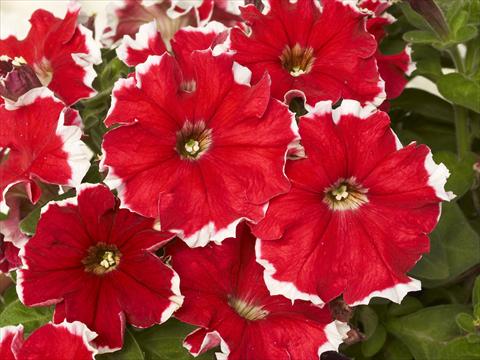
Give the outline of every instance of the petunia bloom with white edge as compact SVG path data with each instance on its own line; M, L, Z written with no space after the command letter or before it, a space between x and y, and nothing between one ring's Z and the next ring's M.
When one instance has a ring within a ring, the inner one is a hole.
M64 117L67 110L62 102L53 96L52 91L44 87L32 89L22 96L14 103L8 101L0 107L1 124L0 129L0 212L6 213L9 209L5 199L8 189L17 184L23 184L31 202L36 203L41 195L40 183L56 184L75 187L79 185L89 168L92 152L81 140L82 132L79 126L73 125L65 125Z
M290 184L284 174L285 155L298 139L295 117L284 104L270 98L270 80L268 75L250 86L250 72L234 62L231 55L224 53L215 56L210 49L201 51L196 51L178 61L170 55L150 56L146 62L137 66L135 76L119 80L114 87L112 105L105 121L107 126L121 124L106 134L103 143L104 157L102 165L108 169L106 183L117 189L124 206L145 216L159 218L161 229L174 232L192 247L205 245L210 241L219 242L234 235L235 228L239 221L246 219L256 222L263 218L266 204L274 196L288 191Z
M44 208L35 234L20 251L24 267L17 272L17 292L21 301L28 306L43 306L55 304L54 322L71 321L81 321L98 334L94 341L100 352L116 351L122 347L126 322L140 328L144 328L167 321L175 310L182 305L183 299L179 291L179 276L154 253L172 238L174 234L153 230L154 219L146 218L125 209L119 209L119 202L105 185L82 184L77 190L77 197L50 203Z
M63 19L57 18L48 11L41 9L34 12L30 19L31 27L26 39L20 40L14 36L10 36L0 41L0 55L7 59L12 59L23 64L34 71L40 84L49 88L69 106L81 99L94 96L96 92L92 87L92 83L96 75L93 65L101 63L101 56L99 44L93 38L92 31L77 23L80 7L77 2L72 2L68 8L66 15Z
M336 351L345 338L349 328L347 324L333 320L327 307L322 308L306 301L298 301L294 303L282 296L271 296L262 278L262 268L255 260L255 239L252 235L247 224L243 223L237 227L236 238L228 238L220 245L209 244L204 248L191 249L180 242L167 246L166 253L172 257L172 265L181 278L181 290L185 297L184 306L176 313L176 317L182 321L200 327L185 338L184 345L192 355L196 356L220 345L221 353L217 353L217 359L239 360L250 359L302 360L309 359L319 359L321 354L326 351Z
M342 294L345 301L351 305L367 304L373 296L383 297L399 303L408 292L420 290L420 282L405 275L425 253L429 251L429 234L438 222L441 202L450 200L454 196L443 189L450 172L443 164L436 165L427 146L413 143L403 148L391 129L388 115L371 107L362 107L357 101L345 100L333 111L331 102L320 102L306 115L300 118L299 127L306 158L287 162L286 173L292 183L291 191L272 200L264 219L252 228L258 238L256 246L257 261L265 267L264 277L271 294L281 294L291 299L301 299L320 304L331 300Z

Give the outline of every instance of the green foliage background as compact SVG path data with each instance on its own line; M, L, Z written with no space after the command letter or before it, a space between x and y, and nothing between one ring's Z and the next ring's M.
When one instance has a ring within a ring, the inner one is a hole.
M400 305L375 298L370 305L357 307L350 324L363 334L363 340L354 344L342 345L341 352L355 359L404 360L480 360L480 242L480 173L474 171L474 163L479 161L480 137L480 0L410 0L398 3L389 10L398 20L388 28L389 35L382 43L382 52L395 53L404 48L406 42L411 43L417 68L413 76L421 75L435 83L442 97L417 89L406 89L400 97L392 101L390 113L393 128L404 144L414 141L427 144L433 151L436 162L443 162L452 172L446 187L458 196L451 202L443 206L440 222L431 236L431 251L420 260L410 275L422 281L423 290L408 295ZM171 359L182 360L191 358L182 345L182 338L194 328L173 319L162 325L143 330L127 327L124 349L116 353L98 356L99 359ZM116 79L126 76L131 71L116 58L113 50L103 52L104 63L97 67L98 76L94 84L99 93L96 97L77 104L84 122L87 143L99 156L101 152L101 141L106 129L103 124L109 105L112 87ZM53 308L27 308L19 302L13 286L7 290L0 304L0 326L24 324L27 333L50 320ZM28 233L34 233L40 210L40 205L22 222L22 229ZM101 182L104 176L98 171L98 156L84 181ZM197 358L213 359L213 351ZM304 109L295 105L294 109L300 114Z

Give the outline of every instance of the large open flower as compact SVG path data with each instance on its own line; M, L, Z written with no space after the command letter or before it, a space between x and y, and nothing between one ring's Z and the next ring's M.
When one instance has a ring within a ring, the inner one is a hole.
M91 331L82 323L77 321L70 323L65 321L59 324L55 324L49 323L37 329L24 341L23 325L13 326L9 326L0 328L0 358L3 360L58 360L72 359L79 360L93 360L97 352L91 341L98 335Z
M449 172L443 164L435 165L429 148L413 143L403 148L390 128L390 122L386 113L362 107L357 101L345 100L340 107L332 111L330 102L319 102L311 113L301 118L299 127L306 158L287 163L286 172L292 183L291 191L272 200L264 220L254 227L254 232L259 238L257 245L257 259L265 268L265 280L272 294L282 294L292 299L310 300L315 303L326 302L342 294L349 305L366 304L372 296L384 297L399 303L407 291L420 290L420 282L405 275L429 248L428 235L437 223L440 213L440 201L450 199L444 188Z
M272 78L272 96L282 100L297 96L306 97L307 103L314 104L321 100L337 101L341 98L355 99L365 103L369 102L379 104L384 100L384 86L378 72L374 56L376 48L376 40L365 29L365 15L351 2L336 0L323 0L323 8L319 9L319 3L315 0L300 0L293 2L286 0L271 0L271 10L263 16L252 4L242 9L242 16L251 27L251 31L249 35L239 29L233 29L231 35L232 48L236 51L235 60L251 69L254 82L262 77L267 70Z
M79 320L100 335L94 340L102 352L122 348L125 321L137 327L148 327L166 321L181 304L183 299L179 292L179 280L177 274L153 253L172 238L171 234L153 230L154 221L118 207L118 202L106 186L86 184L80 188L76 199L68 199L62 202L50 203L40 219L35 236L30 239L20 253L26 269L18 271L17 292L22 302L29 306L56 304L54 322Z
M185 338L184 346L195 356L220 344L223 355L216 358L235 360L260 359L293 360L318 359L322 351L337 350L348 327L345 323L333 322L327 307L321 308L304 301L292 302L281 296L270 296L262 278L262 267L255 261L254 238L251 234L247 225L243 223L238 226L236 238L227 239L220 246L211 244L204 248L191 249L179 241L167 248L167 254L172 255L172 265L181 276L181 289L186 298L182 308L176 313L176 317L183 321L201 327Z
M59 19L49 12L44 10L38 10L34 12L30 20L31 28L26 38L21 41L12 36L0 41L0 56L6 56L21 64L26 63L35 73L39 81L43 86L47 86L68 105L72 104L83 98L93 96L95 92L91 85L96 75L92 65L101 62L100 50L92 36L92 32L81 25L76 24L80 9L78 5L72 3L64 19Z
M24 183L30 200L34 203L40 198L41 192L39 182L72 186L78 186L90 166L91 151L80 139L83 131L77 126L65 126L64 121L66 109L64 104L54 97L51 91L47 88L33 88L14 103L8 102L0 106L0 211L5 213L8 209L5 199L6 193L14 184Z
M288 190L290 185L283 172L287 148L297 140L295 119L284 104L270 98L270 81L267 75L254 85L249 84L249 71L233 62L231 55L223 54L214 57L211 50L193 52L188 68L181 67L171 55L150 56L146 62L136 67L136 76L119 80L114 87L112 105L106 120L107 125L122 124L105 134L103 146L105 156L102 163L110 169L106 181L118 190L124 206L145 216L159 218L162 229L175 232L191 246L201 246L212 240L218 242L234 234L236 224L245 217L255 222L263 218L265 205L273 197Z

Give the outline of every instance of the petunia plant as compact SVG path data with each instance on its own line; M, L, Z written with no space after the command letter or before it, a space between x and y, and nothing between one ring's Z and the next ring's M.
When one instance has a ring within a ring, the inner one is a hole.
M71 1L61 18L41 9L33 12L25 39L10 36L0 41L0 358L11 360L44 359L153 359L308 360L312 359L463 360L480 358L480 0L152 0L115 0L103 12L109 23L102 29L81 11L80 1Z

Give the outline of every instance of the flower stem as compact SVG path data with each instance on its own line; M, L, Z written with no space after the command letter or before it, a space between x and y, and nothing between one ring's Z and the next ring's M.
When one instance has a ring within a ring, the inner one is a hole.
M470 151L470 144L469 121L469 117L468 110L461 106L454 104L455 120L457 150L458 159L464 159ZM464 63L457 46L454 46L448 51L454 63L458 73L463 74L465 73L465 68Z
M468 123L468 111L463 107L456 105L454 106L455 116L456 138L457 145L457 149L458 157L462 160L470 151L470 137Z

